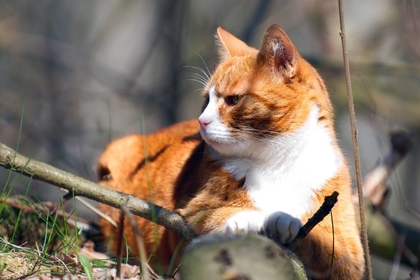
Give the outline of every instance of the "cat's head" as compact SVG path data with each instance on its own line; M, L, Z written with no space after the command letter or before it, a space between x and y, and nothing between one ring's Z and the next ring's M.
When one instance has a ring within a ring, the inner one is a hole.
M322 80L317 73L298 53L295 47L286 34L277 25L272 25L266 30L260 50L250 47L228 32L219 27L217 31L221 61L204 90L204 96L206 101L204 110L199 118L202 136L205 141L221 154L244 156L252 156L253 150L264 144L277 141L292 134L302 128L311 115L315 115L316 121L326 122L326 126L332 129L332 112L330 102Z

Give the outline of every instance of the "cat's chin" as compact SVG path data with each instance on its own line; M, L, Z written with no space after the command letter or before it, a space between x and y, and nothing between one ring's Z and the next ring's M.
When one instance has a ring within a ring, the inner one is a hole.
M215 138L210 136L207 132L203 131L203 129L201 129L200 132L200 134L202 138L206 143L207 144L215 148L219 146L223 146L227 145L226 141L221 141Z
M213 140L211 140L207 138L208 139L204 139L204 140L206 143L208 145L214 150L218 153L223 154L228 154L228 151L231 150L231 145L227 144L229 143L220 142Z
M244 154L244 150L246 150L246 148L244 144L244 142L239 142L234 140L228 141L225 139L221 140L210 137L205 133L201 132L202 139L206 142L206 144L210 146L215 153L225 156L232 156L236 157L241 156Z
M204 141L212 148L210 149L214 152L211 154L217 158L218 158L217 154L223 156L231 157L235 157L242 156L243 152L238 148L238 146L233 145L230 143L210 142Z
M213 151L219 154L224 155L232 155L234 151L234 147L233 147L232 143L224 141L218 141L215 139L210 138L205 136L202 133L202 137L206 144L210 146Z

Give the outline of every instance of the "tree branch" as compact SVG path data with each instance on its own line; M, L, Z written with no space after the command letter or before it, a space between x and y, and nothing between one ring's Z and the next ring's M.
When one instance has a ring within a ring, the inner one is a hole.
M409 226L386 216L385 211L387 204L389 193L389 189L385 183L397 166L413 148L413 134L400 129L390 131L390 137L391 151L381 160L379 164L366 175L363 183L364 205L368 230L368 235L371 252L373 254L389 260L393 260L398 248L398 237L403 234L405 237L405 245L401 261L406 264L418 269L420 266L420 253L417 248L420 246L420 241L418 237L420 233L418 229ZM356 207L358 203L357 196L353 194L353 202Z
M296 237L287 246L287 247L293 251L301 240L303 240L315 226L325 218L331 211L336 202L338 201L337 198L339 194L339 193L335 191L329 196L325 197L324 202L314 215L308 220L306 224L301 227Z
M395 129L390 132L390 138L391 150L385 158L373 169L365 176L363 183L363 194L365 198L369 198L373 205L383 212L386 206L386 201L388 194L388 188L385 184L387 180L395 169L396 167L413 148L413 134L400 129ZM357 196L353 194L353 202L356 206L358 202Z
M86 197L119 209L123 204L134 214L152 221L152 213L154 213L156 218L155 222L160 225L179 234L183 238L188 241L191 240L197 236L194 232L185 222L182 216L152 203L146 202L132 195L129 195L106 188L87 180L44 163L23 156L3 144L0 144L0 165L4 167L41 181L66 189L72 194Z

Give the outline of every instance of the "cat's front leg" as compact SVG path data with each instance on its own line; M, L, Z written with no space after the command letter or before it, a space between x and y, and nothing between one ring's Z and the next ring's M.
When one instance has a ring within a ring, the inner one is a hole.
M265 216L263 212L256 210L245 210L239 212L228 218L224 226L225 233L234 233L239 231L255 233L262 233L263 229L263 224Z
M268 214L255 210L247 210L236 213L227 220L225 226L225 231L229 233L240 231L256 233L262 233L276 242L283 244L290 243L296 236L302 225L300 220L286 213L280 211Z

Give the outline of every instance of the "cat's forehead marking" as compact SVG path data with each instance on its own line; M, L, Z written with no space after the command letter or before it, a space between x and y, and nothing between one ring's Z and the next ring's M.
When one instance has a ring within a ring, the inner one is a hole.
M241 95L246 93L249 89L250 85L250 78L252 75L252 69L246 63L240 64L233 64L227 63L216 72L213 78L213 83L217 92L221 95L228 95L237 94Z
M220 64L217 68L213 76L213 81L218 83L218 87L229 86L233 84L238 83L249 80L249 77L252 76L255 68L255 57L251 56L246 56L244 57L232 57Z
M243 95L247 93L248 92L249 84L243 81L240 83L234 83L220 84L216 83L215 91L218 96L222 96L239 95Z

